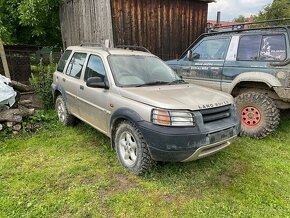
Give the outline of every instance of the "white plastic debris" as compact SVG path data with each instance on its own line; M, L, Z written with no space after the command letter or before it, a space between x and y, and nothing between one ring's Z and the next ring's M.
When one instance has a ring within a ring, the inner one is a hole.
M8 85L10 83L10 79L7 78L1 75L0 76L0 107L7 105L10 107L15 103L15 98L17 93L15 92L13 88Z

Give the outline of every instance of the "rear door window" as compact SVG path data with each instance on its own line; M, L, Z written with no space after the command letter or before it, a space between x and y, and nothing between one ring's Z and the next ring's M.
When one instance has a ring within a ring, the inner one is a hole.
M262 36L260 35L251 35L247 36L242 36L240 39L240 41L238 51L237 60L244 61L248 61L259 60L259 54Z
M87 54L85 53L76 53L78 52L74 53L67 68L66 73L68 75L75 78L79 79L81 77L81 73L86 59Z
M70 56L72 52L71 50L66 50L64 54L62 56L58 64L57 71L59 72L63 72L67 61Z

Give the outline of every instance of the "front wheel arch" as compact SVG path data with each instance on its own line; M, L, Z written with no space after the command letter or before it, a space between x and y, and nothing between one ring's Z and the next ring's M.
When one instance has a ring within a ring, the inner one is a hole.
M262 92L262 93L267 95L270 93L271 93L275 92L272 87L268 84L263 82L245 81L242 81L235 85L236 86L232 89L231 94L233 97L237 97L240 94L247 92L249 92L249 90L257 92Z
M143 120L140 115L131 109L127 108L120 108L112 114L109 127L111 139L111 145L113 149L115 149L115 145L113 139L114 135L116 132L116 128L120 122L127 121L131 122L132 123L137 126L137 122L142 121L144 121Z

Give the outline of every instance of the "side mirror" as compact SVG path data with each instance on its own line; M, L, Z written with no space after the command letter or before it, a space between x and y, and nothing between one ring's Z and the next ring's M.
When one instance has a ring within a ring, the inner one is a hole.
M193 60L192 55L192 51L190 50L189 49L186 56L189 61L192 61Z
M107 82L102 80L100 77L92 77L88 78L88 79L86 83L87 86L93 88L98 88L109 89L109 86Z
M192 61L195 59L199 59L200 58L200 54L196 53L192 53L192 52L190 49L187 53L187 57L186 55L187 59L187 60Z
M193 53L192 56L193 61L195 59L199 59L200 58L200 54L196 53Z

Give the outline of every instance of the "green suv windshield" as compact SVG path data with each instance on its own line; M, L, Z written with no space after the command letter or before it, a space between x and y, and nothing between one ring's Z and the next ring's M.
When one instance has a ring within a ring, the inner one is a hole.
M118 86L126 87L130 87L134 86L135 87L156 85L160 85L175 84L183 83L185 82L169 67L165 63L159 59L155 57L143 56L135 56L113 55L109 57L109 61L114 77L115 81Z

